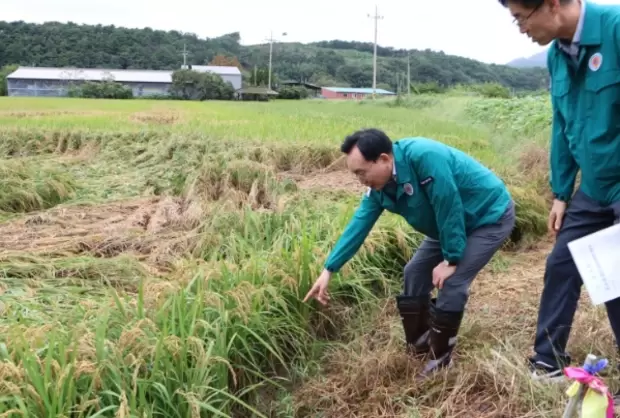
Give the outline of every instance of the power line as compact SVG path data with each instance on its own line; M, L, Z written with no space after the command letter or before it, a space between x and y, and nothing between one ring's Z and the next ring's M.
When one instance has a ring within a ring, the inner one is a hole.
M378 20L383 19L383 16L378 15L378 8L379 7L375 6L375 13L374 17L369 14L368 13L368 17L374 19L374 42L373 65L373 100L376 95L376 86L377 64L377 44L378 24Z

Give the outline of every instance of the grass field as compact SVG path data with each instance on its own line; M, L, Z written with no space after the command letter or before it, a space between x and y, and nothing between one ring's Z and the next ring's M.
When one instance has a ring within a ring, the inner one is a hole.
M558 416L565 401L564 388L548 388L528 382L523 365L531 347L545 256L549 247L545 224L548 207L547 143L549 132L549 107L544 97L500 100L447 96L378 103L276 102L268 103L129 101L3 98L0 102L0 328L0 416L47 417L457 417L523 417ZM421 365L405 357L402 329L392 300L400 290L402 268L422 238L397 217L384 213L360 252L331 283L333 303L328 309L300 302L322 269L323 260L359 202L363 188L345 171L338 147L344 135L362 127L379 127L392 137L427 136L458 147L474 155L503 177L517 202L517 227L505 249L475 282L458 349L456 367L421 385L410 378ZM613 344L604 313L584 302L577 316L570 347L578 362L590 351L611 356Z

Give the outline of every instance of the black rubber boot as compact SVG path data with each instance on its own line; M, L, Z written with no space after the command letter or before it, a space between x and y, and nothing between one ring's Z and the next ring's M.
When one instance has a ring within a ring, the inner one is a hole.
M408 352L414 356L428 352L429 348L428 342L429 328L429 306L431 302L429 296L419 297L414 297L401 295L396 297L397 305L401 318L405 336Z
M452 361L452 353L456 344L456 338L460 327L464 312L446 312L439 309L432 305L430 311L430 321L429 344L430 348L427 362L421 376L426 376L446 367L450 365Z

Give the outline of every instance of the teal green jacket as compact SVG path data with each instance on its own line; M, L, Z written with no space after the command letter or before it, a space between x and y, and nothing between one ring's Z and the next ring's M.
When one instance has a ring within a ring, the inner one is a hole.
M552 190L556 198L568 202L573 195L577 173L581 169L581 189L588 196L605 206L620 199L620 7L596 4L588 1L585 6L585 14L579 42L581 46L577 64L560 48L556 40L549 49L547 63L551 79L551 96L553 115L550 159L551 173L550 181Z
M478 227L497 222L507 209L512 199L505 185L493 172L465 153L434 140L418 137L403 139L394 143L393 152L395 164L396 202L382 191L368 190L362 199L361 203L325 262L325 269L336 273L359 249L384 209L402 216L416 230L427 236L440 241L444 259L457 264L463 256L469 234Z

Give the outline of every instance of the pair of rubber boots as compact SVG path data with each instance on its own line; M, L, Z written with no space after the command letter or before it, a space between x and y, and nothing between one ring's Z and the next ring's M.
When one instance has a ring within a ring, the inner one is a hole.
M401 295L396 297L397 305L402 320L408 351L414 356L427 355L428 360L422 373L423 377L450 365L452 360L452 353L456 343L456 339L463 316L463 312L448 312L438 309L435 303L437 299L428 297L413 297Z

